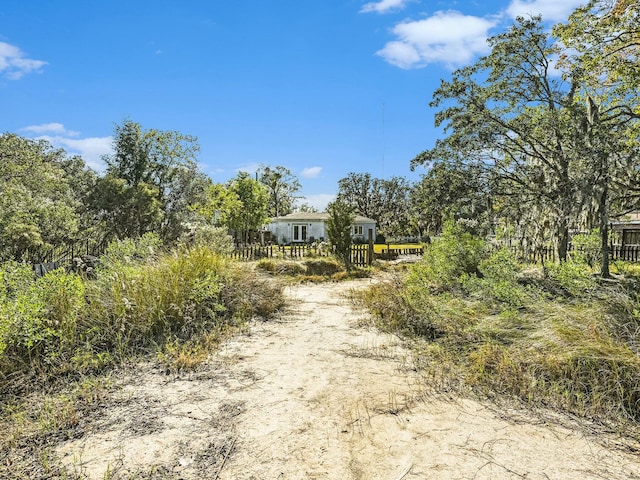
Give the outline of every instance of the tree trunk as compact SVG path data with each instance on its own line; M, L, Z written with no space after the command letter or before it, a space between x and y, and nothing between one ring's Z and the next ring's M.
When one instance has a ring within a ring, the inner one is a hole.
M601 243L601 276L604 278L611 278L609 267L609 247L608 243L609 225L609 215L607 202L608 192L608 182L606 182L604 186L603 191L600 197L599 208Z
M569 231L568 224L565 222L560 226L558 230L558 241L557 248L558 258L561 263L566 262L567 258L568 247L569 241Z

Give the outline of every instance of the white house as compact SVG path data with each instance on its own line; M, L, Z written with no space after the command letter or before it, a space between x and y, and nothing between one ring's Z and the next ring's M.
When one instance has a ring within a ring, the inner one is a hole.
M264 229L270 232L277 243L282 244L309 242L317 240L322 241L327 240L327 221L329 217L329 213L295 213L284 216L273 218L269 224ZM361 216L356 216L352 227L352 238L356 241L368 241L368 231L372 229L372 237L375 241L376 233L376 224L374 220Z

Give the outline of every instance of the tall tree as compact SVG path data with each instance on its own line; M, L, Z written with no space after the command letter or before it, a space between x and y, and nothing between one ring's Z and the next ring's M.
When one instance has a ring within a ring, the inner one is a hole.
M410 197L411 219L421 235L425 233L432 235L440 233L445 222L450 219L464 219L476 221L488 230L490 219L488 213L490 202L487 175L482 165L441 162L436 162L422 178L411 190Z
M339 198L329 204L327 210L329 217L327 221L327 233L329 241L338 259L344 264L346 269L350 272L351 266L351 235L352 227L355 217L355 211L353 206Z
M310 204L305 202L300 205L294 209L298 212L311 213L319 213L319 209Z
M203 198L199 201L194 203L191 207L200 222L210 225L221 226L229 226L230 219L236 212L242 208L242 204L237 194L223 184L215 183L209 180L209 183L205 190Z
M582 153L593 173L590 185L590 205L601 233L601 274L609 277L608 232L610 215L640 206L638 190L640 115L640 6L637 1L625 0L592 0L573 13L565 24L557 25L553 31L568 49L559 59L566 78L571 78L576 89L575 102L584 106L585 114L583 122L584 146Z
M78 214L79 230L83 238L97 238L100 234L94 224L89 200L98 180L98 174L86 165L83 159L79 156L63 156L59 159L58 163L64 172L65 177L68 181L72 197L80 204L76 210Z
M352 173L338 181L338 199L354 208L354 211L361 215L375 220L378 226L378 230L386 235L400 234L406 232L409 224L408 205L409 200L410 184L405 178L395 176L388 179L373 178L370 173Z
M27 139L10 133L0 134L0 251L0 256L6 258L19 258L28 250L46 249L59 243L75 240L79 230L80 202L71 186L72 179L68 177L65 167L67 163L72 161L63 150L54 149L47 141ZM78 163L78 168L82 170L83 164Z
M229 227L236 232L236 238L240 238L245 242L249 242L249 235L250 231L257 229L261 226L268 220L267 209L269 199L269 195L265 186L261 182L254 180L247 172L239 172L237 176L229 182L228 189L236 195L240 203L240 207L229 214Z
M128 185L126 180L107 173L105 176L99 179L94 190L89 197L91 206L100 224L100 229L104 234L104 240L131 238L136 238L153 231L158 231L163 217L162 205L159 199L159 193L157 188L150 184L143 182L133 185Z
M109 225L111 235L123 235L122 228L116 228L137 213L130 208L140 208L146 214L138 216L141 223L124 230L129 234L140 234L149 231L158 231L165 241L171 241L178 237L181 232L184 221L188 219L191 211L188 206L202 196L206 187L206 179L197 167L196 158L199 148L197 138L174 131L145 130L137 123L126 119L122 124L116 125L114 139L114 154L104 157L107 164L107 176L98 185L98 194L94 195L95 207L99 214L99 218ZM106 197L111 193L118 193L119 203ZM121 189L113 183L112 179L120 179L124 182ZM159 207L160 214L154 212Z
M435 147L420 154L412 162L413 167L435 161L482 164L496 180L497 193L506 199L513 198L539 215L545 215L553 230L559 258L566 260L569 238L569 228L580 210L579 195L582 165L575 146L584 140L579 130L584 114L573 102L574 89L553 72L553 60L559 49L541 25L541 18L518 18L510 30L490 39L491 53L471 66L455 71L451 81L443 81L435 93L431 105L440 109L436 116L436 126L445 126L446 137L437 141Z
M288 169L282 166L271 167L262 165L258 170L258 180L266 187L269 194L268 213L269 217L277 217L289 214L293 211L293 206L297 197L295 194L301 189L301 184L295 175Z

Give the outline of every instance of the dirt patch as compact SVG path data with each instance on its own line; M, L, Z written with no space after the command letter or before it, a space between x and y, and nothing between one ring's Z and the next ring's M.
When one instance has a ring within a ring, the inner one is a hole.
M640 478L640 461L634 453L605 447L601 440L585 435L583 430L514 413L507 413L471 400L431 394L415 373L408 352L397 338L359 327L361 315L342 295L351 288L365 288L370 279L340 283L287 286L291 309L277 321L255 323L247 333L226 343L201 372L172 377L148 364L124 377L111 405L82 438L66 442L57 450L64 463L82 477L94 479L111 478L216 479L373 479L396 480L415 478L452 479L526 478L531 479L619 479Z

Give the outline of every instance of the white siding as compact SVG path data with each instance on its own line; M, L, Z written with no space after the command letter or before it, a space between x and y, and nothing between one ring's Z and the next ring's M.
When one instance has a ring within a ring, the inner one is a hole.
M307 242L313 237L314 240L326 239L326 232L325 223L321 221L299 221L293 220L291 221L278 221L270 223L266 228L273 233L278 243L288 243L293 242L294 226L306 226L307 232Z

